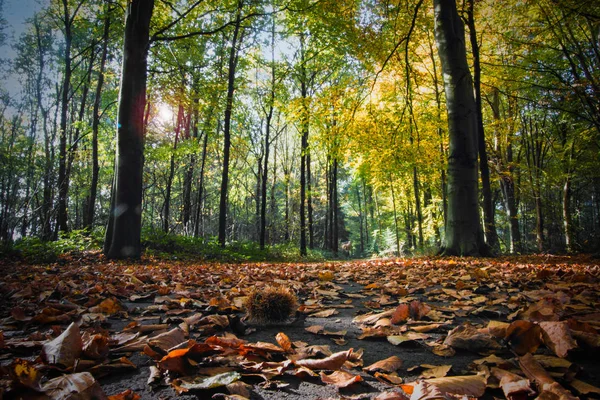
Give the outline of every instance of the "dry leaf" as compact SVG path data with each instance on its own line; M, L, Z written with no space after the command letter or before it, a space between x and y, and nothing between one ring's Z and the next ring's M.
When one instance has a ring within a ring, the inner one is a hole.
M282 349L288 353L292 353L295 351L292 349L292 345L291 342L289 338L285 333L281 332L279 332L276 336L276 340L279 345L280 345Z
M567 322L561 321L563 322L540 322L539 324L542 330L542 337L545 344L558 356L562 358L565 358L570 350L577 348L577 344L571 335Z
M497 378L506 398L510 400L520 400L526 398L526 397L535 395L535 391L531 388L531 384L529 380L505 370L499 368L493 367L490 372Z
M323 372L320 373L320 376L323 383L330 384L334 385L339 388L345 388L349 386L362 381L362 377L359 375L354 375L348 372L344 371L336 371L328 375Z
M353 349L349 349L349 350L336 353L333 354L328 357L321 359L305 359L299 360L295 362L296 365L305 367L309 368L313 370L337 370L342 367L348 359L352 353Z
M72 367L77 359L82 355L83 344L78 325L71 323L64 332L53 340L44 344L42 347L42 358L49 364L54 364L61 365L65 367Z
M89 372L82 372L73 374L60 376L50 380L43 385L42 389L44 393L54 400L71 399L79 399L84 400L88 399L99 400L105 400L107 398L100 386Z
M403 361L399 357L395 356L390 357L376 362L362 369L368 372L386 372L390 373L396 371L402 367Z
M577 399L573 395L556 382L533 357L531 354L527 354L519 358L519 365L527 377L535 382L542 393L539 394L543 396L543 392L549 392L553 397L556 396L563 400L572 400Z
M505 339L510 343L512 349L519 355L523 355L529 353L534 353L542 342L541 335L541 329L538 324L535 324L529 321L519 320L512 322L507 330Z
M467 323L459 326L450 331L443 343L444 344L453 348L467 350L475 352L483 352L500 349L501 347L497 341L488 333L483 333L479 331L471 325Z
M428 364L427 369L425 369L419 376L426 379L431 378L440 378L444 377L448 374L452 367L451 365L433 366L429 366ZM425 365L421 366L425 367Z

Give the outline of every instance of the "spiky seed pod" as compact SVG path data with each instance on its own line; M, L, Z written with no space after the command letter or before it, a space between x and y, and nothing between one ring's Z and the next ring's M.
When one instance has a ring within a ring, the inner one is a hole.
M282 286L273 287L269 286L263 288L253 288L248 295L245 306L247 315L250 320L254 322L265 323L274 323L283 322L289 318L295 311L297 307L297 302L296 295L289 288Z

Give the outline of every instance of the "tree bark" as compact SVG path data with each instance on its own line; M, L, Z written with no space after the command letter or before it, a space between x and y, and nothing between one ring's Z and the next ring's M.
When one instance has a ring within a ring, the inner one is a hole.
M237 64L238 44L238 40L240 35L241 19L241 13L244 3L240 0L237 7L236 18L230 51L228 67L228 84L225 113L224 122L224 130L223 165L220 196L219 211L219 223L218 240L221 247L225 247L226 241L227 217L227 199L229 175L229 164L231 141L231 118L233 106L233 99L235 88L235 76Z
M59 165L58 188L58 203L57 226L58 230L62 232L68 231L68 216L67 212L68 190L69 183L67 173L67 119L69 100L70 83L72 72L71 64L72 62L71 54L72 34L72 21L67 0L62 0L63 9L64 39L64 72L62 84L59 141Z
M108 51L108 45L111 19L110 15L112 8L107 1L104 8L104 24L102 40L102 49L93 108L92 131L92 173L89 196L86 202L87 208L84 219L84 228L91 229L94 223L95 209L99 176L99 160L98 137L100 122L100 114L101 98L104 82L104 73Z
M144 130L144 115L146 103L147 59L149 47L149 27L155 0L132 0L128 6L126 14L123 61L119 101L117 139L117 151L115 165L115 175L111 198L110 216L105 239L104 252L108 258L139 258L141 254L141 227Z
M499 243L494 218L494 214L490 181L490 177L484 130L482 111L481 86L481 69L479 51L479 44L478 44L474 18L474 0L468 0L467 18L467 22L473 57L475 101L477 124L477 136L479 160L479 167L481 176L482 186L484 221L484 232L486 240L488 246L495 251L499 250Z
M464 26L457 12L455 0L434 0L435 26L435 34L443 73L447 107L449 135L448 180L448 219L446 227L445 244L442 250L442 254L466 256L488 255L489 251L484 241L479 216L478 196L477 143L477 125L472 81L466 57Z

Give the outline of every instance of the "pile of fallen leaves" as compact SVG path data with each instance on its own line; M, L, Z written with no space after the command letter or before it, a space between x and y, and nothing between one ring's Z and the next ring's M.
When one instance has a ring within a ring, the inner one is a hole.
M290 378L334 387L346 398L411 399L501 396L512 399L534 396L564 399L600 396L599 378L578 364L593 364L600 350L599 267L584 258L522 257L495 259L403 259L317 264L195 264L191 262L167 263L152 259L137 265L104 262L93 258L46 266L6 265L0 284L0 362L0 398L79 399L107 399L101 384L104 377L132 377L138 368L149 368L148 386L159 389L169 385L176 394L189 393L233 399L251 398L257 390L285 391ZM292 289L301 301L295 319L279 326L272 342L250 342L243 337L262 328L245 322L244 306L250 292L275 284ZM416 346L441 361L434 364L422 363L407 368L401 355L405 346ZM397 354L382 359L353 345L357 343L398 346ZM305 332L330 340L340 351L294 338L289 332L299 327ZM452 356L473 352L473 361L466 370L452 371ZM330 328L348 312L358 335ZM141 396L130 390L107 397L111 399L135 399ZM363 359L375 360L366 367Z

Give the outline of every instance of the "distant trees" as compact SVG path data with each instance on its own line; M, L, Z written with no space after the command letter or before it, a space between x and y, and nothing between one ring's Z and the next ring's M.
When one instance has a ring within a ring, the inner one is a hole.
M420 0L401 3L370 1L315 2L267 0L227 0L216 10L206 2L184 1L176 3L128 1L126 10L113 1L60 0L30 18L26 32L12 44L16 56L5 64L5 72L19 80L20 88L0 92L0 240L7 244L33 237L48 241L67 236L72 232L106 236L105 251L109 257L140 257L144 235L155 233L201 237L222 244L255 240L260 248L289 243L304 255L314 251L339 252L339 243L352 240L355 255L387 255L432 252L442 246L447 254L482 254L489 248L502 252L593 250L600 236L600 177L597 166L600 132L598 114L600 73L597 23L600 13L595 2L508 1L499 9L495 3L468 1L454 12L453 1L435 1L437 13Z

